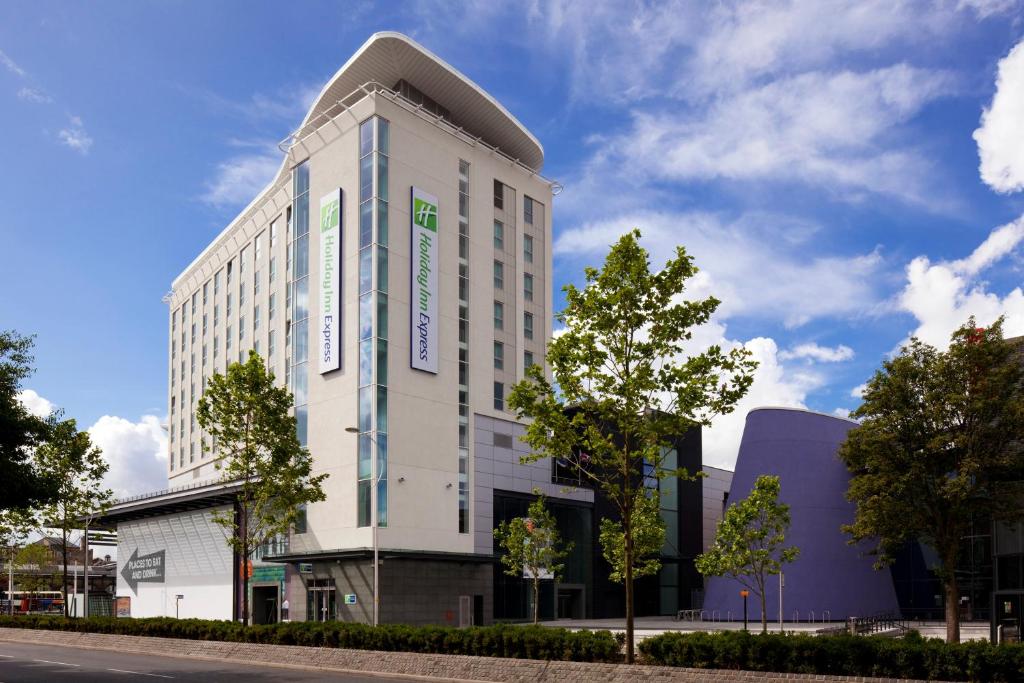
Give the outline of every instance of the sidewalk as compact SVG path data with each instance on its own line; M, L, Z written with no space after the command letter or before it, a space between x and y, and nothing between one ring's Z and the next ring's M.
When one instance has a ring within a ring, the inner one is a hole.
M503 683L525 683L535 681L549 681L553 683L588 683L599 681L613 683L678 681L682 683L792 683L802 681L845 683L892 683L890 679L676 668L638 665L603 664L494 658L460 655L441 655L206 641L21 629L0 628L0 641L56 645L83 648L291 668L298 668L358 674L381 675L448 681L493 681Z

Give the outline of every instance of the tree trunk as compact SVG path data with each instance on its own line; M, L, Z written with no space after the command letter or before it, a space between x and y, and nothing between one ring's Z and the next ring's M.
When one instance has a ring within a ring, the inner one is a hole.
M248 591L249 579L248 571L249 553L247 521L247 510L243 508L242 513L241 525L242 547L241 567L242 577L242 620L244 625L249 625L249 595Z
M64 615L66 619L70 614L68 602L67 584L68 572L68 535L66 529L62 529L62 563L63 568L62 581L62 588L64 608Z
M763 590L762 590L760 598L761 606L761 616L762 632L763 634L767 633L767 622L766 601L766 597Z
M535 625L539 623L539 576L535 574L533 581L534 594L533 617L533 622Z
M945 581L945 607L946 629L946 643L960 643L960 625L959 592L957 582L951 573L949 578Z
M633 573L633 554L630 533L624 530L625 552L624 550L625 573L626 620L626 663L631 665L634 661L635 651L634 642L634 596Z

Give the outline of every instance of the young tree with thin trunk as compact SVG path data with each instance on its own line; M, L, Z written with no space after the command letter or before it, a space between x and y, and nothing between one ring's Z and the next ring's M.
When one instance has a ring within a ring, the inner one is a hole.
M21 548L15 556L15 571L18 577L18 584L20 591L32 593L29 603L29 612L33 606L38 606L37 593L41 590L49 590L53 579L51 562L52 556L50 550L39 543L32 543ZM65 592L65 615L67 617L67 601Z
M734 579L760 599L762 632L767 633L767 618L765 588L768 577L780 574L783 565L794 562L800 554L796 546L783 546L790 521L789 505L777 502L781 488L780 480L777 476L763 475L758 477L749 496L741 502L730 505L718 525L714 545L696 558L695 565L698 571L705 576L727 576Z
M246 363L232 363L225 374L214 373L198 403L197 420L213 443L203 443L204 450L213 450L223 482L240 483L235 509L215 514L212 520L224 529L228 545L237 553L240 563L238 570L242 579L242 620L249 624L249 585L248 564L254 552L261 546L279 535L287 533L298 517L300 506L325 500L322 484L328 474L313 475L311 453L298 441L295 417L289 413L294 400L287 388L275 385L274 375L266 370L265 362L255 351L251 351Z
M516 518L500 524L493 533L503 551L501 562L506 566L505 573L516 578L528 577L532 583L533 593L533 623L537 624L539 620L540 581L546 578L558 581L564 569L563 559L571 552L574 544L562 542L554 516L546 507L544 496L535 488L536 500L529 505L527 518Z
M62 420L56 415L51 418L48 438L34 451L35 468L52 476L57 483L56 498L40 510L38 519L44 533L47 528L59 531L60 550L62 558L62 588L65 616L70 613L67 597L68 569L72 533L82 528L82 519L87 516L103 513L111 505L113 492L102 485L110 465L103 459L101 450L92 444L88 432L78 432L75 419Z
M33 522L30 514L23 510L1 510L0 515L0 543L4 550L4 576L0 578L6 586L8 614L13 615L14 606L12 597L13 587L14 569L16 565L16 555L33 528Z
M956 575L964 536L968 533L972 517L1011 520L1020 519L1022 498L1014 483L1024 479L1024 358L1020 344L1003 341L1002 318L987 328L978 328L973 318L953 333L948 350L941 351L913 337L895 358L885 361L866 386L861 406L851 414L861 424L850 431L839 453L852 475L846 497L857 505L853 524L844 527L854 542L873 542L879 568L892 562L895 553L909 542L919 541L934 548L939 558L938 574L944 585L947 643L959 642L959 588Z
M510 393L509 406L529 422L524 440L533 448L526 461L552 456L568 463L601 492L616 512L614 520L602 521L602 541L608 541L604 555L615 558L612 569L625 585L627 661L634 661L634 579L640 574L657 571L658 559L647 556L661 550L637 542L650 530L651 522L645 501L658 501L658 488L650 482L665 477L689 477L684 469L665 470L665 457L679 436L697 425L708 425L712 416L730 412L751 384L755 364L743 348L726 352L716 345L696 354L686 347L695 328L708 322L719 304L715 298L685 300L686 283L698 271L682 246L661 270L652 273L647 252L639 244L640 233L637 229L622 236L612 247L601 270L586 268L586 287L565 286L566 307L557 317L566 329L549 343L546 358L555 380L550 382L541 365L533 365Z

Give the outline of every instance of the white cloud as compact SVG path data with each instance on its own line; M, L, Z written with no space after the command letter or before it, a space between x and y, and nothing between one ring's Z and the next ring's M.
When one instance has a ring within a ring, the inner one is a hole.
M274 144L262 143L259 151L237 155L219 164L214 178L207 183L206 191L202 196L203 201L218 207L242 205L248 204L273 178L281 164L282 154Z
M975 13L979 19L983 19L1002 14L1008 14L1020 8L1021 4L1020 0L959 0L957 9L969 9Z
M935 205L928 191L931 162L911 147L894 144L894 131L933 101L954 91L954 79L947 73L899 64L866 72L808 72L740 91L722 94L705 107L667 107L660 113L634 112L632 129L603 143L595 160L608 172L661 181L755 180L790 181L821 185L841 199L859 200L864 192L881 193L916 203Z
M811 361L830 363L850 360L855 356L852 348L841 344L835 347L824 347L812 342L798 345L791 349L779 353L779 358L783 360L804 359Z
M0 49L0 65L3 65L7 70L20 78L27 78L27 72L16 63L4 52Z
M912 334L927 343L943 348L948 345L950 334L973 315L979 325L988 325L1001 315L1005 315L1004 332L1006 336L1024 335L1024 293L1019 285L1003 296L988 290L988 284L978 278L988 268L1014 251L1024 238L1024 216L1012 223L997 228L966 258L954 261L933 263L924 255L912 260L906 269L907 283L898 298L898 305L915 316L919 324Z
M980 127L972 134L977 143L980 159L980 172L982 180L994 190L1001 193L1018 191L1024 188L1024 137L1020 128L1024 120L1024 40L1015 46L1006 57L999 62L995 93L990 105L983 113Z
M851 411L847 408L837 407L832 411L832 415L843 418L850 419L850 415Z
M121 417L106 415L99 418L88 430L93 442L102 449L104 459L111 465L105 480L106 485L113 489L116 497L122 497L164 489L167 485L167 437L158 418L153 415L145 415L136 423Z
M737 315L783 320L787 326L794 327L823 316L850 316L868 312L879 298L875 285L882 262L877 252L844 257L809 255L806 249L794 249L806 244L818 229L817 225L768 214L746 214L730 222L714 214L696 212L682 213L638 212L587 224L562 232L555 244L556 255L562 262L577 256L603 256L609 246L624 232L635 227L641 228L643 246L650 251L652 266L659 267L674 255L675 247L682 243L701 269L692 284L704 297L712 293L724 302L718 312L723 319ZM808 283L813 283L818 296L807 296Z
M38 417L44 418L49 416L57 406L31 389L26 389L18 393L17 399L24 405L28 412Z
M61 143L76 151L84 155L88 154L89 151L94 142L92 137L85 131L82 119L76 116L71 116L69 119L69 126L58 131L58 137Z
M867 388L867 384L863 383L855 387L851 390L850 395L853 398L862 398L864 393Z
M47 104L53 102L53 98L45 92L39 88L26 86L20 89L17 94L18 98L30 102L40 104Z

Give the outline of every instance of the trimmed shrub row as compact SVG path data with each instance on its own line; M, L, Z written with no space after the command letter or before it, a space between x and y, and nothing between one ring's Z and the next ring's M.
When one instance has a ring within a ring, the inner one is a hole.
M161 618L120 619L111 617L91 617L87 619L67 619L62 617L30 615L14 617L0 616L0 627L7 627L237 642L328 647L368 650L471 655L492 657L589 662L621 662L620 646L609 631L571 631L555 628L503 625L463 628L432 626L381 625L377 627L343 622L295 622L250 626L228 621Z
M986 642L970 642L954 645L935 639L925 639L915 631L900 639L877 636L825 636L765 634L738 632L704 633L667 633L646 639L638 646L647 663L692 668L729 669L825 675L866 676L948 681L966 681L1007 683L1024 681L1024 645L996 645Z

